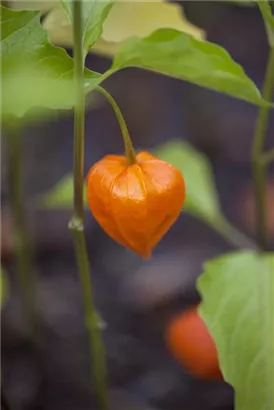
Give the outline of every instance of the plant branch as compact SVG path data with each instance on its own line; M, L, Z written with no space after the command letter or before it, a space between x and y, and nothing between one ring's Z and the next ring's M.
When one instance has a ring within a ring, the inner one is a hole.
M256 204L256 219L258 242L263 250L267 249L267 229L266 212L265 208L266 204L266 185L265 181L266 177L266 166L262 161L264 143L268 125L270 107L264 106L260 108L257 122L254 135L252 157L253 173L255 190ZM263 97L266 101L271 101L274 87L274 48L270 48L270 53L268 61L264 84L262 93Z
M96 311L94 302L91 278L90 277L90 270L84 234L83 230L79 225L78 219L76 224L73 217L70 223L70 228L73 233L75 247L75 251L80 279L84 307L85 323L88 334L89 340L91 359L92 380L95 384L95 388L98 404L100 410L107 410L108 408L107 400L106 377L105 355L101 333L101 321Z
M217 232L229 243L233 246L237 248L242 249L258 250L258 247L254 241L247 236L242 232L240 231L233 225L224 217L220 217L216 222L212 224L212 226L215 230Z
M22 176L21 157L21 137L18 123L17 123L10 127L10 133L8 141L8 149L10 172L10 194L14 228L15 238L15 255L23 302L23 308L28 331L31 338L35 337L34 336L34 279L31 272L31 252L30 243L27 226L26 215L22 193L21 174Z
M1 408L4 410L11 410L11 406L8 403L7 397L6 396L3 390L3 386L1 386Z
M118 71L120 71L119 70L112 68L110 68L102 74L100 76L98 81L98 85L91 85L86 84L85 89L86 94L87 94L93 91L97 86L102 83L107 79Z
M88 258L84 234L84 206L83 195L84 173L84 149L85 115L85 103L84 80L83 74L84 70L83 43L82 37L81 0L73 0L73 21L74 73L76 102L74 116L74 213L69 225L74 237L75 251L78 267L82 291L85 317L85 322L89 337L90 351L92 357L91 364L99 408L105 410L108 408L107 401L106 380L105 357L99 320L95 309L89 263Z
M80 224L83 219L84 211L83 204L83 192L84 170L84 144L85 122L85 104L84 81L83 75L84 69L83 44L82 35L81 8L81 0L75 0L73 3L73 42L74 46L73 50L74 64L74 82L76 103L74 113L74 207L75 217L79 218Z
M271 163L270 162L274 161L274 148L271 149L267 151L262 154L262 160L263 162L266 166Z
M3 410L11 410L10 406L8 402L8 400L5 393L4 392L4 381L3 372L1 368L0 369L0 406L2 406Z
M273 23L273 18L271 15L271 9L270 5L267 1L263 0L257 0L257 4L261 13L264 23L269 44L272 47L274 47L274 35L273 28L274 30Z
M136 163L136 154L129 134L127 126L120 109L117 104L113 97L102 87L101 86L97 86L96 85L95 90L101 93L108 101L112 107L118 121L121 131L124 143L125 149L125 153L128 163L128 164L132 164Z

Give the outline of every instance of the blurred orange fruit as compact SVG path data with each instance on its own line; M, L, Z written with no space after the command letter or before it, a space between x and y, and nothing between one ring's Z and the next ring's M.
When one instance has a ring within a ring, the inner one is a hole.
M190 373L199 378L210 380L222 380L223 377L219 367L217 352L215 344L202 319L199 315L196 307L193 307L174 317L170 322L166 330L166 342L168 347L175 359L183 365Z

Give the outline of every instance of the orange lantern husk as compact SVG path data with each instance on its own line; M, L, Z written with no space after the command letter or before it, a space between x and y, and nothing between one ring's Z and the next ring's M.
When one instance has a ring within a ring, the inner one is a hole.
M136 155L136 163L129 165L125 156L107 155L92 166L87 177L87 197L90 209L98 223L108 235L120 244L136 252L144 258L149 258L152 250L177 219L182 209L185 198L185 185L183 177L179 170L168 163L146 152L141 152Z

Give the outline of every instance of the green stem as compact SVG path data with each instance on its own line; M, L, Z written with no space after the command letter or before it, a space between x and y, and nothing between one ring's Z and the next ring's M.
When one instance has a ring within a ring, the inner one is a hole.
M0 405L2 406L3 410L11 410L9 404L8 405L8 400L4 392L4 386L3 388L4 383L3 379L4 379L2 371L2 369L0 369Z
M76 103L74 113L74 209L75 215L81 223L83 220L84 213L83 200L84 162L84 144L85 122L85 104L84 81L84 66L83 47L82 34L81 11L81 0L75 0L73 3L73 36L74 46L73 50L74 64L74 82Z
M269 45L272 47L274 46L274 33L272 27L272 23L271 25L269 21L268 6L270 7L270 6L266 0L259 0L261 1L257 1L257 4L261 13L264 23L268 40Z
M129 134L127 126L120 109L119 108L116 102L112 96L102 87L100 86L96 86L95 89L96 90L102 94L108 101L111 105L113 109L119 124L121 131L124 143L125 149L125 153L128 163L128 164L132 164L136 163L136 154Z
M243 233L236 228L225 218L219 218L217 221L212 224L212 227L229 243L233 246L240 249L245 249L258 250L258 246L248 237Z
M265 211L266 203L266 166L262 159L264 143L268 125L270 107L264 106L260 108L257 122L254 135L252 157L253 173L255 190L256 204L256 219L258 242L263 250L267 249L267 233L266 210ZM262 92L263 98L267 101L271 102L274 86L274 48L271 48L267 66L266 74Z
M83 301L84 307L85 323L88 333L90 347L92 376L92 381L94 381L98 404L100 410L108 410L107 398L106 375L105 353L101 333L101 326L100 319L96 311L93 295L91 278L90 277L90 270L83 228L83 225L79 225L79 220L72 218L69 226L73 233L75 247L75 251L78 267L82 291Z
M87 252L84 234L84 206L83 195L84 173L84 149L85 105L84 82L84 65L82 37L81 0L73 0L73 23L74 57L74 72L76 101L74 117L74 213L68 227L72 230L74 239L75 251L82 290L85 318L85 322L88 333L92 359L91 364L99 408L102 410L107 410L108 406L107 402L106 377L105 356L101 333L100 324L96 311L94 302L88 257Z
M3 389L3 385L1 385L1 408L4 410L11 410L11 407L8 401L5 393Z
M21 139L20 130L18 124L15 124L10 130L8 145L10 172L10 188L11 204L14 227L17 271L18 272L23 301L23 306L25 318L27 324L27 328L31 338L34 338L34 280L31 271L31 259L32 261L30 243L27 226L26 215L26 211L24 207L24 200L22 194L22 190L21 177L22 173L21 158Z
M268 166L273 160L274 162L274 148L271 149L267 151L262 154L262 161L264 162L265 166Z

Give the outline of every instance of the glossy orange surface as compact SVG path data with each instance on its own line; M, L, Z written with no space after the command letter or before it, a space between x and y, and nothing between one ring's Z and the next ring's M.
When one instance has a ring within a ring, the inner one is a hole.
M128 166L125 157L110 155L103 158L90 169L87 179L87 197L90 209L95 218L107 234L122 245L136 252L145 258L149 257L152 250L180 215L185 197L185 183L180 171L171 165L146 152L140 152L136 157L137 163Z
M222 380L223 377L219 367L217 352L215 344L202 319L199 315L196 307L189 309L173 318L169 324L166 331L166 342L168 347L175 359L179 362L192 374L202 379L213 380Z

